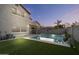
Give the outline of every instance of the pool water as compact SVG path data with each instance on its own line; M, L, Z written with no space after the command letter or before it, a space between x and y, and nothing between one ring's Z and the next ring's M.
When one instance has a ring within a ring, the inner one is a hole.
M37 35L32 37L33 39L38 40L45 40L57 42L64 42L64 36L62 35L48 34L40 34L42 35Z
M54 39L55 39L55 42L64 42L64 36L62 35L54 35L54 34L50 36Z

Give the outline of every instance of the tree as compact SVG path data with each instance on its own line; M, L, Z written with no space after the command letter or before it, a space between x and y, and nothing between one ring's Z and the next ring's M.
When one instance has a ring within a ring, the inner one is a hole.
M59 28L57 29L62 28L65 26L63 25L61 25L62 20L57 20L55 24L56 24L55 28Z
M57 34L61 33L60 32L59 30L65 27L63 26L65 25L61 24L62 20L57 20L55 24L57 25L53 27L56 29L57 29Z

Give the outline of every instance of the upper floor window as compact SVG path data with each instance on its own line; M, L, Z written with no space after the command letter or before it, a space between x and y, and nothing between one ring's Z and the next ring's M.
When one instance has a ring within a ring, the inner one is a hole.
M13 7L11 10L12 13L19 16L24 17L26 17L26 13L25 13L19 10L21 9L17 7Z
M11 10L12 13L17 15L21 15L21 12L18 7L12 7ZM16 3L16 5L17 5L17 4Z
M17 14L17 8L12 8L11 10L13 14Z

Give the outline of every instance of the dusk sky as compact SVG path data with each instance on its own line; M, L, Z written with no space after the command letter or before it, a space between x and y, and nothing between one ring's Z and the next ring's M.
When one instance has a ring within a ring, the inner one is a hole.
M26 4L24 6L26 8L31 11L31 16L32 16L33 20L36 20L39 21L39 23L41 23L41 25L44 25L44 26L52 26L55 23L57 19L62 20L62 22L70 22L71 23L71 22L74 22L74 20L72 18L74 17L74 19L76 19L77 22L79 17L79 5L67 5L67 4L63 5L63 4ZM75 18L76 16L77 18ZM77 17L78 16L78 17Z

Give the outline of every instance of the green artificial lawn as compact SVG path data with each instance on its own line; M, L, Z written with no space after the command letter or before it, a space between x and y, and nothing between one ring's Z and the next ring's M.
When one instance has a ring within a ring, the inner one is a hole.
M71 55L78 54L79 54L78 51L79 49L77 44L76 47L77 45L77 49L65 47L51 44L40 42L26 39L20 38L12 40L2 41L0 43L0 54L2 55L6 54L13 55L69 55L73 54Z

